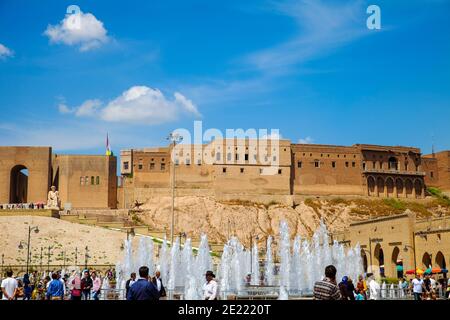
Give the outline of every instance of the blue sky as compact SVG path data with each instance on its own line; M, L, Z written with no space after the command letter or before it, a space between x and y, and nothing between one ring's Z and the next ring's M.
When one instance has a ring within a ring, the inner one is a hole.
M50 145L60 153L103 153L106 133L110 136L113 151L117 154L121 148L164 145L169 132L177 128L192 129L194 120L203 120L203 129L252 128L279 129L282 136L296 142L304 140L315 143L348 145L359 143L417 146L429 154L433 140L438 151L450 148L450 1L346 1L290 0L277 1L229 0L225 1L187 0L122 1L0 0L0 145ZM82 11L80 29L68 29L61 23L66 17L67 6L77 4ZM366 28L367 6L376 3L381 9L381 30L370 30Z

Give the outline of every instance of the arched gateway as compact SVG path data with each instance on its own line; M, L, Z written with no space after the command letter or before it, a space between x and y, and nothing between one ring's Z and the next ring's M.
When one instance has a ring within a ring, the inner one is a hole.
M50 182L51 158L51 147L0 147L0 204L13 203L45 202L47 198L47 194Z

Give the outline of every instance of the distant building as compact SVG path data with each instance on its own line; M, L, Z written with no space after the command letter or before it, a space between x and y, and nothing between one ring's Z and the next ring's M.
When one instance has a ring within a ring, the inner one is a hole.
M171 185L172 163L176 169L176 186L178 194L195 194L212 195L220 199L236 199L261 201L270 200L288 202L297 196L316 195L351 195L377 197L410 198L425 198L427 186L439 187L445 190L450 190L450 152L446 151L432 155L422 156L419 148L398 146L383 146L360 144L344 146L305 144L291 144L289 140L280 140L276 148L260 148L257 140L253 147L249 147L251 140L237 139L216 141L202 145L185 145L182 150L174 154L174 163L171 156L171 147L121 150L121 176L129 181L125 185L131 198L137 197L141 200L155 193L166 194ZM278 156L276 167L264 161ZM205 163L200 155L212 157L212 162ZM119 203L123 197L119 196Z
M13 203L46 203L47 196L50 186L54 185L59 192L62 205L69 205L73 208L117 208L117 159L113 156L87 155L63 155L53 154L51 147L0 147L0 204Z
M430 266L448 270L448 262L450 258L450 217L417 219L414 213L409 212L404 214L384 217L352 223L344 232L334 234L332 239L353 248L358 243L361 248L364 270L366 272L393 278L403 276L406 271L418 268L426 271Z
M313 195L332 196L358 196L408 198L414 199L426 197L426 187L438 187L445 191L450 191L450 150L423 156L418 148L397 146L382 146L359 144L351 146L342 146L307 144L293 144L288 140L225 139L197 145L178 144L172 158L172 146L153 148L121 150L119 182L117 178L117 160L115 156L93 155L69 155L53 154L51 147L0 147L0 203L45 202L49 186L55 185L60 194L62 204L75 208L130 208L136 200L141 202L155 195L170 195L174 166L176 195L193 195L212 196L219 200L244 200L267 203L272 201L291 204L298 197Z

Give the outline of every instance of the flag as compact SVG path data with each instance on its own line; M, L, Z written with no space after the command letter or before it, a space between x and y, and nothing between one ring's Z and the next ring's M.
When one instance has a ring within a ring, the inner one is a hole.
M111 148L110 147L108 134L107 132L106 143L106 156L111 156L112 154Z

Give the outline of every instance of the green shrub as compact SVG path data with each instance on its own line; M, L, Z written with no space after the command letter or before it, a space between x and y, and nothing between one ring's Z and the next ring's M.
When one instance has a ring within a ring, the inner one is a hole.
M393 278L383 277L385 278L381 278L381 283L385 282L388 285L393 284L397 284L399 283L399 279L397 278Z
M342 205L340 204L348 205L349 203L349 201L342 198L341 198L337 197L339 198L334 198L328 201L329 204L332 205Z
M406 210L406 204L400 200L399 200L392 198L386 198L388 199L383 199L384 204L391 207L395 210L397 211L398 210L402 211Z

